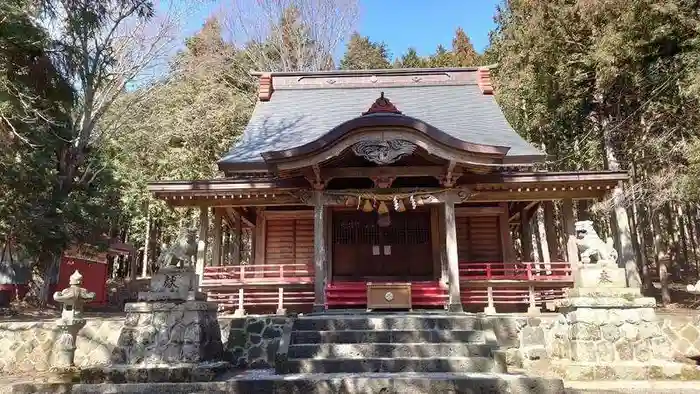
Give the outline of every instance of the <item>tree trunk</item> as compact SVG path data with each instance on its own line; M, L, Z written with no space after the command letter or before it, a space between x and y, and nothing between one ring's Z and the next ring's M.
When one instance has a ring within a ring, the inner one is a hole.
M680 251L678 234L676 231L675 221L672 212L671 202L664 205L663 211L666 221L666 227L668 236L667 243L667 254L669 258L668 268L669 272L673 272L677 274L680 270L681 265L680 262Z
M675 217L677 232L678 230L678 236L680 240L680 247L684 262L683 263L683 271L682 278L686 278L691 270L691 262L689 258L688 247L686 221L684 216L684 212L681 204L676 204L676 217Z
M542 203L543 209L543 218L546 230L546 238L550 260L557 260L561 261L563 259L563 255L561 254L557 234L557 227L555 223L554 210L554 203L551 201L546 201Z
M649 224L646 219L646 214L643 205L638 205L635 199L635 203L633 207L634 215L636 219L637 234L639 242L640 257L641 257L640 263L642 266L643 286L646 291L650 291L652 289L653 285L652 275L650 271L650 263L647 254L647 241L646 237L647 233L645 230L649 228ZM634 209L637 205L639 209Z
M654 234L654 249L656 261L658 269L659 278L661 289L661 294L662 304L665 306L669 304L671 300L668 283L668 257L664 250L662 242L661 229L659 217L659 213L651 212L652 229Z
M144 247L142 259L142 268L141 277L144 278L148 276L149 251L151 240L151 224L150 211L147 207L147 213L144 243Z

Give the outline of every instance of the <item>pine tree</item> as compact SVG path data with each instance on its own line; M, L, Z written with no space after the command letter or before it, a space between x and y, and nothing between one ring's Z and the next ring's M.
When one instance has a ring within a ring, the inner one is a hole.
M381 42L373 42L366 36L361 36L358 32L354 32L351 37L344 55L340 62L340 69L346 70L373 69L381 69L390 68L390 64L388 58L388 51L385 43Z

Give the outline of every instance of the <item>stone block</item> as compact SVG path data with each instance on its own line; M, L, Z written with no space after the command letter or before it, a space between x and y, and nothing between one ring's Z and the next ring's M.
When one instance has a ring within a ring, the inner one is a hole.
M639 323L639 337L642 339L648 339L661 336L661 331L659 323L655 322L643 321Z
M637 325L628 323L623 323L620 328L621 337L627 340L632 341L639 339L639 328Z
M604 324L599 327L602 339L609 342L616 342L620 338L621 334L620 329L616 325L612 324Z
M583 322L575 322L570 327L569 334L569 338L573 340L597 340L601 338L600 328L597 324L593 323Z
M588 340L570 340L571 350L571 359L574 361L593 362L597 361L597 354L596 341Z
M550 345L550 353L553 358L568 359L571 357L571 346L570 342L568 338L555 338Z
M653 358L660 360L672 360L674 356L672 346L669 340L664 336L658 336L660 337L651 338L649 343L650 343Z
M596 347L595 349L597 356L598 361L605 362L613 362L615 359L615 348L613 343L605 340L601 340L596 343Z
M651 360L653 356L649 339L641 339L633 343L634 353L634 357L636 361L646 362Z
M626 287L626 282L625 269L612 266L605 266L598 264L584 264L574 271L574 282L577 287L590 288L622 288Z
M543 328L538 326L529 326L529 325L522 328L520 335L520 346L524 348L532 346L545 346L545 336Z

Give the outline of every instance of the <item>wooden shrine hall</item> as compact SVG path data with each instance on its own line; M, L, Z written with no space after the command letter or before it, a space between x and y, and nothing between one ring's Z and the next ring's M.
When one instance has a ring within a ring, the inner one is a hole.
M573 284L571 267L578 263L574 226L574 200L598 200L619 189L628 176L623 172L552 172L534 171L546 156L511 129L496 101L488 68L463 68L289 73L259 73L259 98L249 123L230 151L217 163L223 177L209 180L152 182L148 190L174 207L201 207L197 264L201 288L224 309L244 313L275 313L317 311L332 309L432 309L495 311L539 310ZM566 248L561 255L533 261L528 223L539 206L561 199ZM623 209L617 212L623 226L629 226Z

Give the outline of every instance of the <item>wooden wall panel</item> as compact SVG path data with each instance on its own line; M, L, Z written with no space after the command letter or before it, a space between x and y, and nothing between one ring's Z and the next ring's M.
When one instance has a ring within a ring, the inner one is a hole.
M466 262L472 261L477 262L481 261L488 262L502 261L501 245L499 231L499 225L498 216L470 216L457 218L457 231L458 249L459 261Z
M267 226L265 260L265 264L305 264L310 271L313 266L313 256L314 252L313 239L313 219L304 218L300 219L288 218L281 218L277 219L268 219L266 225ZM273 272L265 276L276 276Z

